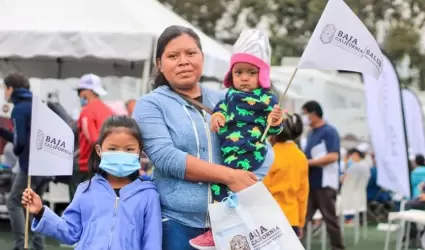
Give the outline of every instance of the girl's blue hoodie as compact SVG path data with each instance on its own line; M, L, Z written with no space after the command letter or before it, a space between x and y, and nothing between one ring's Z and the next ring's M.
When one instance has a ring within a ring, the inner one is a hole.
M184 181L186 167L186 158L188 154L212 163L221 164L220 144L218 136L210 130L210 115L205 112L202 114L167 86L161 86L138 100L133 115L141 129L145 152L155 167L153 177L154 181L157 186L161 201L163 217L176 221L184 225L195 228L205 228L209 226L207 213L210 194L209 183ZM212 109L226 94L201 86L202 92L202 103ZM260 178L265 176L274 160L274 155L271 145L267 143L268 151L262 167L253 172Z
M78 242L76 250L98 249L111 250L160 250L162 242L162 228L159 198L155 185L151 182L138 179L127 185L119 191L120 197L118 198L109 183L100 174L92 178L90 188L85 192L89 182L87 181L79 185L74 198L63 214L62 219L46 206L41 220L34 219L32 226L32 231L54 238L62 243L72 245Z

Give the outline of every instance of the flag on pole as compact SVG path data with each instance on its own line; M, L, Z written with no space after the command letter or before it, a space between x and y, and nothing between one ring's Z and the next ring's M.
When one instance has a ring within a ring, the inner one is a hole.
M383 69L383 55L375 39L362 22L346 4L343 0L329 0L315 29L305 49L297 67L300 68L306 68L336 70L344 70L364 73L372 76L378 79Z
M380 187L401 194L405 197L411 198L409 175L408 157L403 116L401 95L399 81L394 67L388 58L384 56L384 69L382 74L378 80L371 76L363 74L363 78L365 89L367 120L369 127L377 169L377 182Z
M72 175L73 169L74 134L70 126L51 110L39 99L34 94L32 102L32 116L30 142L29 169L29 176L53 176Z

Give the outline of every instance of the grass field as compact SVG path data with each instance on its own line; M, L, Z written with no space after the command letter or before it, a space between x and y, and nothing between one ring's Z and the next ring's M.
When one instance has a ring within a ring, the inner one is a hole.
M385 233L377 231L376 228L371 226L368 232L368 240L361 239L359 244L355 246L353 244L353 228L346 228L345 233L345 243L348 250L377 250L384 249L384 245ZM12 250L12 239L10 231L10 227L7 220L3 220L5 221L0 221L0 250ZM65 250L71 248L66 248L60 247L58 243L51 239L47 239L46 243L47 245L46 250ZM312 250L321 250L319 239L313 239L313 245ZM393 238L391 244L394 250L395 242L395 234L393 234Z

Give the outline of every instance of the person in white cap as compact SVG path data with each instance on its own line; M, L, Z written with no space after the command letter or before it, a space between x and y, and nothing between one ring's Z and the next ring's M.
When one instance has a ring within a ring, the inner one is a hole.
M344 174L341 179L341 182L344 182L344 180L349 174L353 178L357 179L358 181L363 180L367 184L369 180L371 175L370 167L371 167L365 159L366 155L365 152L362 151L357 147L348 150L344 159L346 167ZM354 216L350 215L345 216L347 224L351 224ZM343 187L341 192L345 192L348 190ZM349 190L350 193L354 190Z
M267 151L264 143L261 139L268 123L271 125L267 135L278 135L282 130L283 113L278 103L278 98L270 90L271 86L270 77L270 60L271 52L268 37L258 29L248 29L243 31L234 46L234 52L231 58L230 68L225 77L224 84L229 89L224 100L220 102L215 106L211 120L211 129L219 135L223 165L234 169L245 170L251 172L257 170L263 165ZM191 240L189 244L198 249L214 249L215 244L210 230L205 233ZM231 192L225 184L212 183L211 185L212 203L220 202Z
M112 110L107 105L103 103L100 97L106 95L107 91L102 86L100 78L93 74L88 74L81 77L77 89L76 88L82 108L78 120L79 159L78 161L79 169L74 172L69 185L71 197L75 194L76 189L79 183L86 181L89 177L88 160L93 147L97 141L102 124L107 118L113 115Z
M361 142L356 148L361 152L365 154L364 160L369 167L371 167L373 166L373 162L372 158L370 154L370 145L368 143L364 142Z

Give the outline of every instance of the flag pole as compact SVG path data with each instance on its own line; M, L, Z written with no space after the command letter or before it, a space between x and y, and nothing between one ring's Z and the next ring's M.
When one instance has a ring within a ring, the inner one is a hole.
M30 204L27 204L26 210L25 227L24 244L24 250L28 250L29 226L29 208ZM27 185L28 189L31 188L31 177L32 176L28 175Z
M288 85L287 85L285 90L284 90L283 94L279 99L279 105L282 102L289 89L296 74L298 70L296 67L289 81ZM268 120L267 122L267 126L262 136L261 141L262 142L263 142L269 130L271 125L271 121Z

